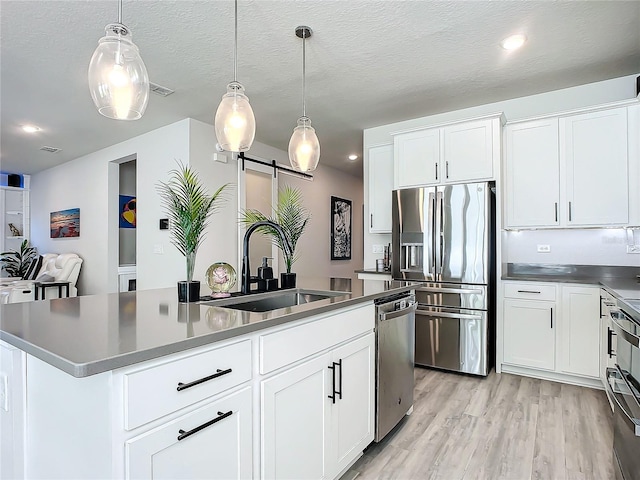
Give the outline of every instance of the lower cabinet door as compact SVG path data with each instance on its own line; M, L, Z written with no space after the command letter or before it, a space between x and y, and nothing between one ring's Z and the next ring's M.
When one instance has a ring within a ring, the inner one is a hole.
M338 365L336 375L336 390L341 393L337 395L336 403L332 405L332 471L329 478L334 477L343 471L374 439L375 357L375 334L371 333L334 350L332 354L334 364Z
M550 370L555 370L555 335L557 319L554 310L555 303L549 302L518 300L504 300L504 359L506 363L528 367Z
M126 441L126 479L248 479L252 478L252 404L251 387L246 388L222 398L139 436Z
M563 315L561 336L562 340L562 371L573 374L598 378L599 374L600 320L599 314L600 306L599 288L593 287L562 286Z
M328 427L332 403L330 397L333 371L327 367L332 366L329 353L319 356L264 381L261 386L262 405L261 478L266 479L296 479L295 480L328 478L326 469L329 447Z

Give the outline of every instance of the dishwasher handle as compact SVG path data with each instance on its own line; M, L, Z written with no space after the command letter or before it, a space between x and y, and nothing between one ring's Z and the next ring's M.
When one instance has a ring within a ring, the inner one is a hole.
M387 313L379 313L379 321L385 321L393 319L404 316L408 314L416 311L417 305L416 303L409 303L407 307L403 309L398 310Z

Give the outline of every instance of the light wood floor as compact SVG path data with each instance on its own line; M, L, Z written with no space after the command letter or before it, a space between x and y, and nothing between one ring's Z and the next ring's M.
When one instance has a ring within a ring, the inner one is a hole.
M413 414L407 417L380 443L370 445L362 457L342 478L373 479L436 479L445 480L498 479L521 480L530 479L553 480L559 479L606 480L614 478L612 459L612 428L611 411L604 391L597 390L507 374L492 374L485 379L415 368L416 385Z

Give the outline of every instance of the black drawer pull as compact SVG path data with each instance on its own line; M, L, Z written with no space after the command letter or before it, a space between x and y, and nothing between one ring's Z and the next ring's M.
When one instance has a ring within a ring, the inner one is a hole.
M332 365L327 367L332 371L332 394L327 396L329 397L328 398L332 399L332 403L335 404L336 402L336 376L335 378L336 371L336 367L337 363L332 361Z
M232 415L234 411L229 411L225 413L218 411L218 417L215 418L191 430L187 431L180 429L179 431L179 435L177 438L178 442L218 422L223 419L228 417Z
M542 293L540 291L524 290L517 290L518 293L525 293L538 294Z
M181 382L179 382L177 387L177 391L181 391L208 381L222 376L228 374L232 372L231 368L224 370L217 369L216 373L207 377L202 378L186 384Z

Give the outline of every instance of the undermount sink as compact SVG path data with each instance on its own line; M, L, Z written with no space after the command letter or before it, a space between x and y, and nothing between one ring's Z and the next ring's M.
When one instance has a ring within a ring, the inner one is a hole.
M334 297L345 295L345 292L319 292L294 289L294 290L265 293L255 295L260 297L255 299L254 295L249 295L241 297L236 297L224 301L202 302L210 305L239 310L254 312L265 312L309 303Z

